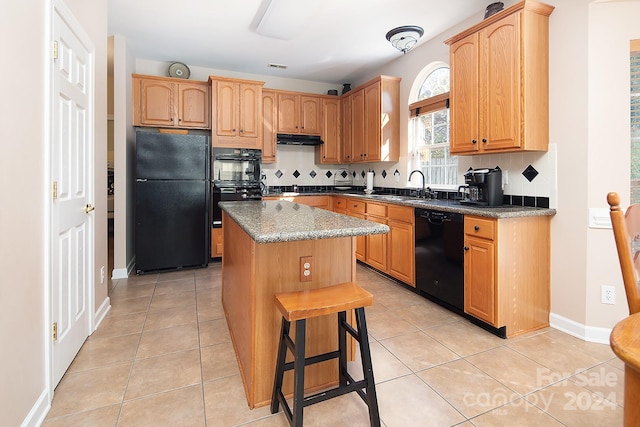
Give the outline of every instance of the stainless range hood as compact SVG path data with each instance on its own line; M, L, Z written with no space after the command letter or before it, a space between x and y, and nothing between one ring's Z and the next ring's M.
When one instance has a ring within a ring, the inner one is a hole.
M323 144L323 142L320 137L321 136L315 135L287 134L277 134L277 144L290 145L318 145Z

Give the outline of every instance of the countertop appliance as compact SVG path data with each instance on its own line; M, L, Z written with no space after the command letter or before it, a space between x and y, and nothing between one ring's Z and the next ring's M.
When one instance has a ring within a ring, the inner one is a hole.
M261 200L262 196L260 167L261 163L261 150L253 149L214 148L212 152L212 161L213 177L211 185L211 227L216 228L222 227L222 212L217 203L228 201L238 201Z
M416 286L419 292L428 298L460 314L464 313L464 229L463 214L415 208L415 252Z
M135 233L136 253L136 273L192 267L204 267L208 265L209 255L209 154L210 140L208 136L172 134L138 131L136 137L136 229Z
M491 169L486 168L482 169L475 169L469 168L465 174L465 183L468 188L468 193L465 191L465 198L460 203L466 205L491 206L501 206L503 203L502 174L501 168L498 167Z

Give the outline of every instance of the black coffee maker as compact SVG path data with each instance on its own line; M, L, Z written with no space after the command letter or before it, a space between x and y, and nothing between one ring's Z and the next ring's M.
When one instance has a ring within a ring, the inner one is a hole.
M501 206L503 202L502 177L502 172L500 168L496 166L495 168L491 169L486 168L482 169L474 169L470 168L465 174L465 187L464 197L460 203L467 205L490 206Z

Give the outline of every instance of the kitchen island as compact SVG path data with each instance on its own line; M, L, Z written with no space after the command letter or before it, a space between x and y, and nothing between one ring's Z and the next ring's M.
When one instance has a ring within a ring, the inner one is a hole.
M245 201L241 202L223 202L219 204L223 212L224 254L222 261L222 302L239 366L249 408L268 404L271 398L281 317L274 303L274 293L313 289L356 280L355 240L357 236L388 233L388 226L288 201ZM337 349L337 321L335 315L311 319L307 323L306 357ZM337 361L333 360L306 367L305 390L317 390L337 384ZM289 372L285 377L285 393L292 390L292 379Z

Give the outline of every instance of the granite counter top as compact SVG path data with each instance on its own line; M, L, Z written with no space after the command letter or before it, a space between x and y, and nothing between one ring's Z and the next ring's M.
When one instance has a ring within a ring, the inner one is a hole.
M284 197L303 196L324 195L356 198L368 201L388 203L418 208L428 209L492 218L507 218L537 216L553 216L557 213L555 209L530 207L511 205L504 205L497 207L490 207L462 205L459 201L443 199L422 199L414 197L389 195L383 195L375 194L368 195L361 193L329 192L305 192L303 193L290 193L270 194L265 197Z
M260 201L224 202L219 203L220 208L226 213L257 243L274 243L301 240L309 240L389 233L389 226L340 214L325 210L287 201L275 200Z

